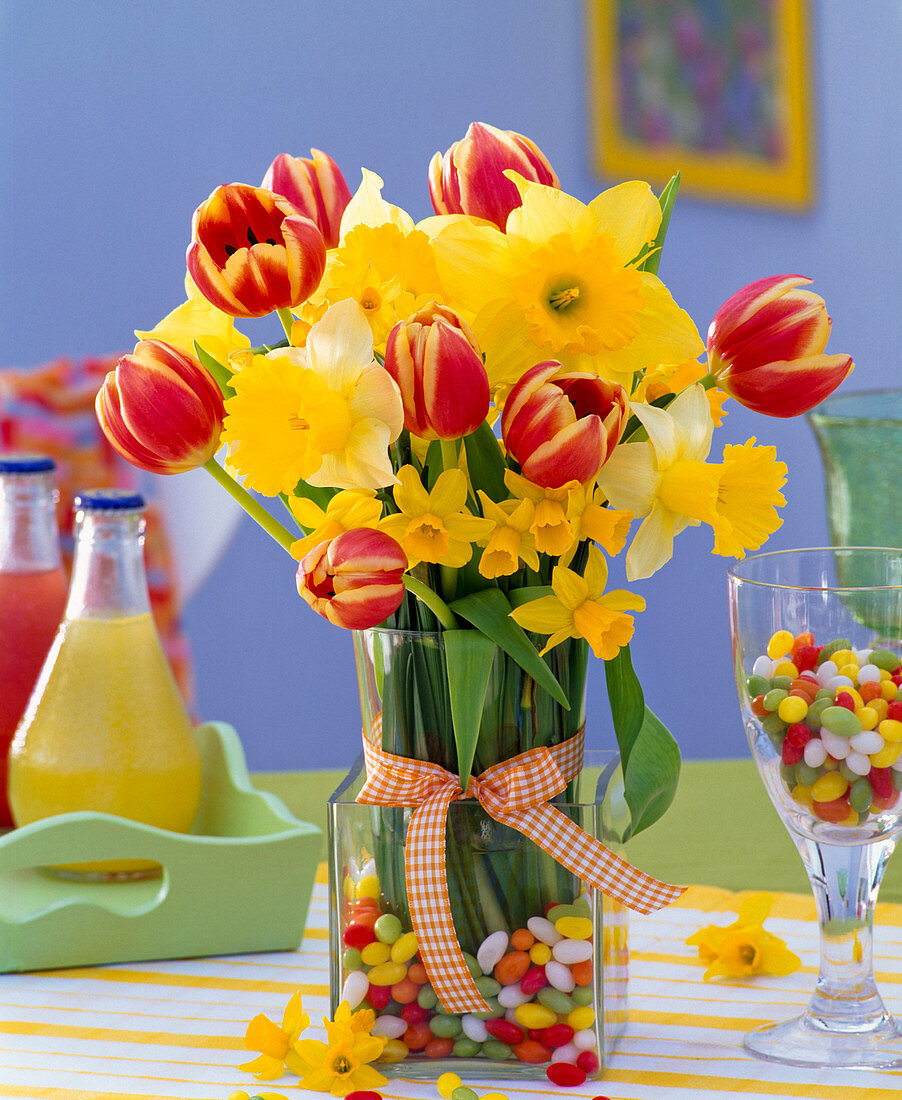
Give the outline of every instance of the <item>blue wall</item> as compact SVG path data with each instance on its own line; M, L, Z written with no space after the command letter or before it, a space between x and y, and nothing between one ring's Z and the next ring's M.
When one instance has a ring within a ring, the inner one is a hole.
M191 213L216 185L230 180L257 183L275 153L324 148L338 161L354 189L363 165L384 176L386 197L421 218L430 212L425 183L427 161L479 119L529 134L547 153L567 190L587 201L605 186L590 166L584 6L580 0L461 0L436 5L414 0L270 0L257 6L232 0L138 3L115 0L13 0L0 8L0 211L0 364L26 366L60 355L98 354L132 347L132 329L150 327L180 300ZM804 215L681 199L668 238L661 274L703 332L722 299L753 278L789 270L811 275L835 318L830 350L850 352L858 362L849 389L902 385L899 366L900 224L899 210L902 26L897 0L851 4L827 0L811 4L818 161L818 200ZM249 521L243 521L227 553L186 610L203 715L232 722L242 735L252 768L267 769L342 765L356 752L359 718L349 636L314 617L295 595L292 562ZM712 556L710 531L681 535L673 562L651 581L635 586L649 601L632 650L651 705L671 725L687 756L744 755L728 649L724 559ZM813 438L805 422L765 420L733 408L716 446L757 435L791 465L784 524L771 546L820 544L827 539L821 470ZM593 745L607 743L603 671L590 672L589 731Z

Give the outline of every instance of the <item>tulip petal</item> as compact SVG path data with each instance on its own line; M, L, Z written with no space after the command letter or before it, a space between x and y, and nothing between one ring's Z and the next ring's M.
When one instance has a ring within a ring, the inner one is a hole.
M787 418L805 413L829 396L850 373L854 365L851 356L839 354L816 356L790 362L770 363L740 374L725 377L719 385L743 405L753 411L776 417Z
M784 295L794 287L813 282L810 278L795 274L768 276L752 282L742 288L725 301L716 313L709 330L709 341L713 330L716 336L721 330L730 331L741 326L764 306Z
M536 484L549 488L557 488L573 480L583 483L593 478L599 471L604 442L604 431L600 417L594 414L585 417L556 432L553 438L536 448L522 464L523 475Z

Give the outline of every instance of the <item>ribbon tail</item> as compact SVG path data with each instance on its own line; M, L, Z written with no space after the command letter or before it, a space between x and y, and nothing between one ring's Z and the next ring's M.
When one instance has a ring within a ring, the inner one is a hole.
M686 888L668 884L649 876L613 853L554 806L545 804L503 814L498 820L522 833L553 857L561 865L634 911L647 914L663 908L681 896Z
M453 784L438 791L415 810L410 819L405 850L405 869L409 908L420 955L430 981L444 1011L453 1014L490 1011L490 1007L480 993L468 968L455 933L448 891L446 868L446 825L448 808L456 793Z

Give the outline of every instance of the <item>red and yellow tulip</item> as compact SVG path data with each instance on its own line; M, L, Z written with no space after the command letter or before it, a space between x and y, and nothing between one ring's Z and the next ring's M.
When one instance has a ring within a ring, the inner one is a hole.
M800 275L782 275L755 280L729 298L716 313L707 333L708 369L719 387L750 410L777 417L786 418L801 415L825 399L854 368L850 355L823 355L832 325L822 297L798 287L812 281Z
M404 407L404 427L414 435L428 439L456 439L474 432L486 417L489 407L489 386L486 371L477 345L467 325L453 310L433 303L407 320L396 324L387 337L384 366L399 387Z
M513 169L524 179L559 188L558 178L544 154L531 140L515 132L502 130L484 123L474 122L470 126L465 137L451 146L444 154L436 152L429 166L428 181L433 208L437 214L467 214L488 220L504 231L510 211L522 204L517 187L504 173Z
M331 157L318 149L311 149L312 159L280 154L274 159L262 181L262 187L286 198L301 212L318 226L329 249L335 247L339 241L341 218L351 198L351 192L341 172Z
M297 586L300 594L313 610L332 623L348 629L366 629L380 624L397 609L405 595L403 575L408 565L407 557L397 540L382 532L366 528L355 528L321 543L305 555L297 570Z
M628 415L628 396L620 385L584 373L563 373L559 361L551 360L536 365L524 374L511 391L505 404L501 425L504 444L520 465L524 476L533 483L548 488L558 488L571 481L584 483L595 477L612 453L622 435Z
M134 466L157 474L175 474L203 466L218 449L224 413L223 399L217 384L206 370L193 356L162 340L140 340L132 354L121 357L116 368L107 375L95 401L96 414L103 432L115 450Z
M259 317L278 309L299 306L317 289L325 269L326 247L321 230L289 200L270 191L241 184L230 184L218 187L195 212L192 225L192 241L187 253L188 271L201 293L217 308L233 316Z

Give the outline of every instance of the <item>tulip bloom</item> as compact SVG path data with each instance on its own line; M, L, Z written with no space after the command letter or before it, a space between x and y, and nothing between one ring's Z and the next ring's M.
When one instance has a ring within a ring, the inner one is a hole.
M628 396L621 386L586 373L557 374L563 369L558 361L550 360L539 364L527 371L512 389L505 404L501 425L505 446L519 463L524 477L543 488L559 488L571 481L585 483L593 478L607 461L622 436L628 416Z
M822 298L798 286L812 281L799 275L781 275L756 280L732 296L719 308L708 330L707 345L710 372L719 387L750 410L786 419L806 412L826 398L854 368L850 355L823 355L832 324Z
M140 340L132 354L121 357L117 367L107 375L95 401L96 414L104 434L117 452L138 468L160 474L175 474L203 466L218 449L224 413L223 399L219 388L208 372L193 356L162 340Z
M312 159L280 154L273 161L263 179L262 187L286 198L303 214L316 223L324 238L327 248L334 248L339 242L341 217L351 198L351 192L342 174L333 160L326 154L316 149L311 149Z
M487 416L489 405L489 387L487 375L479 350L466 324L453 310L433 304L393 327L387 339L384 366L399 387L404 407L404 427L414 435L427 439L456 439L474 432Z
M305 555L297 569L297 585L300 595L321 616L334 624L350 629L366 629L380 624L398 608L405 595L403 575L408 566L408 560L398 541L383 532L365 528L355 528L321 543Z
M527 180L559 188L559 180L545 156L531 140L513 131L504 131L483 123L474 122L470 126L465 137L451 146L443 156L437 152L429 165L428 182L433 208L437 214L468 214L491 221L503 232L511 209L521 206L521 197L516 185L504 174L506 170L514 170Z
M218 187L195 212L192 225L192 242L187 251L187 269L201 293L217 308L233 316L259 317L278 309L294 307L305 301L318 287L325 269L326 249L322 234L316 224L287 199L270 191L241 184L230 184Z

